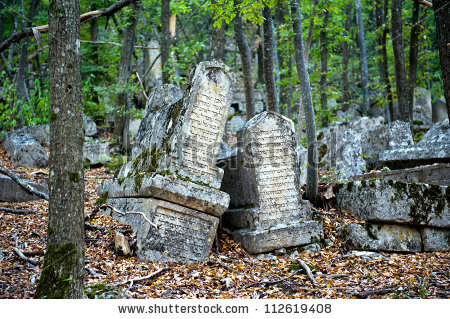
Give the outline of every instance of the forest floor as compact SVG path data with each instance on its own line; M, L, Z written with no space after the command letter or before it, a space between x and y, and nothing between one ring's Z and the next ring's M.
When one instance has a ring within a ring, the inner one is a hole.
M240 246L231 240L223 228L219 230L217 243L205 262L186 265L174 263L146 262L133 257L119 257L114 252L114 232L120 231L133 237L130 228L102 214L92 214L97 196L96 186L100 183L113 177L102 168L85 170L85 220L99 227L88 227L85 239L86 285L101 284L115 284L131 298L330 298L450 298L450 251L430 253L400 254L394 253L358 254L348 250L337 234L338 227L358 220L351 215L332 208L316 210L323 219L326 237L330 239L329 245L320 251L311 253L301 252L295 257L283 256L262 260L245 252ZM22 215L0 211L0 298L32 298L40 275L46 243L48 203L44 200L21 203L0 203L0 207L33 210L39 213ZM4 149L0 147L0 165L21 176L41 183L48 178L48 170L14 168ZM310 266L318 284L314 284L298 264L297 257ZM35 265L25 261L14 252L14 248L24 251L27 257L33 259ZM138 279L162 269L158 274L149 279Z

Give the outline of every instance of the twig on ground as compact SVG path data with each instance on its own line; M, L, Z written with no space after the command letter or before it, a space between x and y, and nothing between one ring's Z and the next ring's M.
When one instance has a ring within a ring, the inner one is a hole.
M213 265L217 265L230 271L231 272L238 272L238 271L218 261L213 260L209 259L206 261L206 265L207 264L211 266Z
M0 173L8 176L20 186L30 193L48 201L50 199L49 198L48 194L39 191L29 185L20 178L15 174L8 170L2 167L0 167Z
M364 291L364 292L355 293L354 295L356 296L364 299L374 294L386 294L392 292L393 289L397 287L398 286L391 286L384 288L380 289Z
M164 267L148 275L143 277L139 277L130 279L117 283L113 284L114 286L118 286L130 282L132 286L132 282L146 280L154 277L162 273L163 272L168 270L172 268L170 267Z
M26 257L23 253L22 251L17 248L14 247L13 249L17 256L22 260L36 266L39 262L38 260Z
M88 267L85 269L93 276L98 278L102 277L94 270L92 269L94 268Z
M317 286L318 284L315 278L307 264L302 260L297 258L296 261L297 262L299 263L301 267L305 270L308 277L311 281L313 285L313 286Z
M131 214L141 215L151 226L157 229L158 229L158 225L155 224L148 219L146 215L142 212L135 212L131 211L127 212L123 212L119 210L111 205L105 204L104 204L99 207L100 208L108 208L112 210L114 212L122 216L128 215Z
M37 211L31 210L17 209L2 207L0 207L0 211L4 211L10 213L23 215L34 214L39 214L39 212Z
M317 274L315 275L316 279L317 277L321 277L338 278L348 277L351 275L347 274Z
M96 225L86 222L85 223L85 229L92 229L97 230L106 231L109 229L107 228L102 226Z

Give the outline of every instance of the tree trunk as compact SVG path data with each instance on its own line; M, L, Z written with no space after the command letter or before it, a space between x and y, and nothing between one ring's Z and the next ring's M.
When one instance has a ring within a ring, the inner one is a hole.
M318 167L317 144L314 110L312 100L309 76L305 62L302 35L302 29L300 9L299 4L297 0L291 0L291 11L294 22L293 26L294 38L294 47L297 70L301 86L301 97L305 112L308 153L307 179L306 186L306 197L311 203L315 204L318 191Z
M263 84L264 82L264 62L263 43L263 34L261 25L258 29L257 34L260 36L261 40L258 46L257 53L258 72L257 73L257 84Z
M289 118L291 118L292 112L292 105L291 101L292 97L291 81L292 65L292 58L290 54L287 57L280 52L278 56L279 66L282 71L280 74L280 108L284 111L283 113ZM286 24L285 14L286 16L286 9L281 1L277 4L276 15L277 20L279 27ZM281 37L278 39L279 47L283 45Z
M420 5L418 0L414 0L414 3L412 11L412 24L410 38L409 66L408 87L408 99L410 118L413 119L413 108L414 92L416 81L416 77L418 58L418 48L419 26L419 19Z
M385 24L386 20L385 21L388 8L388 0L384 0L384 9L382 6L382 0L376 0L375 7L376 27L378 31L376 34L378 50L378 54L381 58L381 60L378 64L378 69L381 83L383 87L384 97L387 98L388 103L386 107L386 118L388 121L392 121L394 117L393 104L391 86L389 78L387 54L386 43L387 34L388 30Z
M50 94L50 140L49 209L47 249L40 278L34 298L65 298L80 299L84 297L84 181L82 156L83 152L82 113L80 64L80 1L51 0L49 6L49 72Z
M161 15L160 19L161 23L160 45L161 49L161 62L163 70L162 71L162 78L163 84L169 83L169 79L170 75L167 69L168 67L167 63L168 63L170 56L170 41L171 43L170 34L170 18L171 14L170 9L170 0L161 0Z
M122 45L121 60L120 60L118 84L120 92L118 94L116 104L116 114L114 122L114 136L118 141L122 151L127 152L129 151L129 136L128 131L130 119L129 109L130 107L129 95L126 89L127 84L130 79L131 75L132 60L135 40L135 34L140 6L137 4L132 4L133 12L128 19L127 26L125 30Z
M358 46L360 50L360 59L361 79L361 83L363 94L362 113L368 113L370 109L370 104L368 86L368 73L367 54L366 50L364 30L361 4L361 0L355 0L355 10L357 25L357 32Z
M314 21L315 13L315 9L318 4L318 0L314 0L313 8L312 10L312 14L310 18L309 24L307 37L305 43L305 54L304 52L305 58L305 62L306 66L308 66L309 56L309 52L311 44L312 37L314 28Z
M325 10L324 15L323 26L320 32L320 47L321 65L320 88L320 93L321 107L322 119L321 117L323 127L327 127L329 123L328 118L327 83L327 69L328 61L327 56L328 58L327 41L327 31L326 31L328 23L329 16L329 12Z
M264 73L266 93L267 103L267 109L272 111L279 112L278 101L277 96L275 79L274 72L275 68L274 61L273 34L272 12L270 8L266 6L263 10L263 15L264 21L263 25L264 39Z
M445 0L433 0L433 7L435 16L440 60L441 67L442 71L443 83L444 94L446 101L448 116L450 120L450 45L449 47L450 39L450 2Z
M97 19L91 19L90 22L90 40L94 42L98 41L98 24ZM99 65L98 58L98 52L99 46L95 44L91 46L92 58L94 65ZM92 94L92 100L93 102L98 104L100 103L97 91L93 89ZM95 4L91 6L91 11L93 11L97 9ZM95 71L92 73L97 77L99 74L99 72Z
M342 53L342 61L343 65L342 78L343 102L343 110L346 111L350 108L349 101L350 100L349 93L348 71L349 59L349 51L348 42L344 39L343 44ZM345 6L346 18L344 25L345 32L345 36L350 36L351 14L352 5L350 2Z
M212 27L211 49L211 59L216 60L223 61L224 55L226 38L225 37L225 31L226 23L223 21L220 28ZM217 0L212 0L212 4L216 4Z
M394 66L396 82L396 86L398 101L398 114L394 116L394 120L400 120L408 123L411 121L408 103L408 91L406 79L405 58L403 47L402 32L402 0L392 0L392 40L394 55L394 60L395 64Z
M252 82L252 75L251 54L250 49L245 38L243 31L242 24L242 19L238 12L234 20L234 28L237 45L240 53L242 65L242 69L244 80L245 93L246 103L246 119L249 120L255 115L254 102L254 92Z

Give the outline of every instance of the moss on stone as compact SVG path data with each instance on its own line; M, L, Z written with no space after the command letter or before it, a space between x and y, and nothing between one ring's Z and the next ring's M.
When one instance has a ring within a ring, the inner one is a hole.
M70 172L69 174L69 178L72 182L77 183L80 181L80 178L78 173L74 172Z
M322 161L323 157L326 155L328 148L326 144L323 144L319 146L319 159L318 157L319 162Z
M77 247L72 243L66 243L57 248L53 245L49 245L44 260L44 264L34 298L37 299L66 299L71 297L69 289L70 289L72 278L72 274L71 272L76 262Z
M105 191L96 201L96 205L100 206L101 205L105 204L108 198L109 193L107 192L109 191Z
M370 223L367 222L363 224L363 226L365 229L369 237L370 238L374 240L378 240L378 238L375 233L373 227L374 226Z
M351 181L347 183L347 188L346 188L348 192L351 192L353 188L354 183L355 182Z

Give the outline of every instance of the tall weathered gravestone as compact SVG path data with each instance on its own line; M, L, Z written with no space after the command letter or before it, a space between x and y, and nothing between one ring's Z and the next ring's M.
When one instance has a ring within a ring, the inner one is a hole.
M225 174L221 189L231 195L230 208L224 216L224 224L233 229L232 236L236 241L240 242L249 253L256 253L270 251L279 248L307 244L315 239L320 240L323 236L322 223L311 219L309 203L301 199L299 180L299 168L295 149L296 145L293 122L286 118L274 112L263 112L250 120L238 133L238 146L236 151L227 158L221 160L225 170Z
M102 186L100 192L107 202L122 210L144 212L153 223L159 226L158 229L152 228L149 223L133 215L118 218L123 222L131 224L138 237L138 255L145 260L195 262L206 258L211 248L220 217L228 207L229 195L218 190L223 176L223 170L215 166L235 81L233 76L224 64L217 62L202 62L192 71L187 91L183 97L179 89L172 85L166 85L153 90L148 102L145 115L142 122L132 151L131 160L121 168L118 179Z

